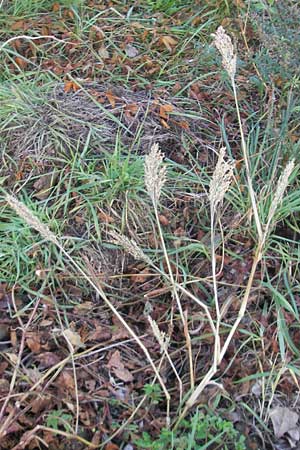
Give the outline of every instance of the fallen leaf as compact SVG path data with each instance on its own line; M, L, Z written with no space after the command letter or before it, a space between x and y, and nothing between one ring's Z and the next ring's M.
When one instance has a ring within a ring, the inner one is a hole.
M137 48L130 44L127 44L125 48L126 55L130 58L133 58L139 55L139 50Z
M131 278L131 282L139 284L140 283L144 283L148 278L153 276L153 273L148 269L150 268L145 268L145 269L136 274L133 274Z
M299 415L297 413L286 407L277 407L270 411L270 417L273 425L275 437L279 439L287 433L295 428L297 423L299 419Z
M10 360L13 364L17 364L18 360L18 356L16 354L7 352L5 354Z
M27 66L27 62L21 57L16 57L15 60L16 63L20 69L25 69Z
M181 128L187 130L189 130L189 123L186 121L178 121L180 122L176 122L176 126L177 125Z
M110 442L111 443L106 444L105 449L106 450L119 450L119 446L115 444Z
M124 367L123 363L121 362L121 358L120 351L118 350L116 350L112 355L109 360L107 364L107 367L110 369L114 367L117 368Z
M173 48L177 45L177 41L173 38L171 36L165 35L167 36L162 36L159 41L160 41L161 45L162 44L167 48L169 52L172 52Z
M173 111L173 106L170 104L165 104L160 106L160 110L159 113L161 118L164 119L168 119L169 115L169 113Z
M64 87L64 92L68 93L69 92L75 92L79 90L80 88L80 87L76 82L70 81L66 81Z
M26 337L26 343L27 345L33 353L39 353L41 349L40 337L39 336L37 333L30 333L28 337Z
M63 332L63 334L65 337L71 344L74 348L83 347L85 346L81 339L81 336L76 332L69 329L65 329Z
M104 59L109 59L110 57L110 55L108 51L105 47L106 46L101 46L98 51L99 56L103 59L106 60Z
M115 375L120 379L125 382L130 382L134 379L133 378L132 374L130 373L128 369L126 369L122 361L121 360L121 355L118 349L112 355L107 365L108 368L112 370Z
M113 369L113 372L118 378L127 383L133 381L133 377L129 370L123 367L122 369L116 369L118 368Z
M64 370L60 375L58 380L58 384L61 385L62 383L63 387L64 387L72 391L74 390L75 385L73 377L68 371Z
M112 335L110 331L99 325L100 326L97 326L95 330L89 333L85 341L95 341L100 342L108 340L110 340Z
M33 196L41 200L47 199L51 192L51 188L54 184L58 177L58 172L52 172L48 174L46 174L41 177L35 182L33 186L36 191L37 189L37 192Z
M25 24L24 20L18 20L20 21L15 21L11 26L11 30L13 31L24 30L25 28Z
M161 225L166 226L170 224L168 223L170 223L168 218L165 216L161 214L159 216L159 221Z
M59 363L61 359L60 358L56 353L50 352L43 352L45 353L40 353L36 359L38 359L40 369L41 368L47 368L52 367Z
M43 319L39 324L40 327L47 327L53 324L53 320L51 319Z
M108 100L112 107L113 108L114 108L116 104L116 100L119 98L115 96L111 91L107 91L105 94Z
M134 117L138 110L138 108L137 104L126 104L125 107L125 116L128 118L132 119Z
M114 223L115 221L115 219L106 213L102 210L100 210L98 214L99 219L102 221L106 223Z
M60 10L60 4L57 2L55 2L52 7L52 11L55 12L61 11Z

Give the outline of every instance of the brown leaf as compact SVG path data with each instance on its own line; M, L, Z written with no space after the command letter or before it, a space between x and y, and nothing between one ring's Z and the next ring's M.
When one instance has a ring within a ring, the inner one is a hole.
M150 277L154 275L153 274L148 268L145 268L145 269L138 273L132 275L131 280L134 283L138 283L136 284L143 283Z
M51 192L51 188L54 184L58 177L58 172L51 172L50 174L46 174L41 177L35 182L33 186L37 192L33 196L41 200L47 199Z
M299 415L297 413L286 407L277 407L270 411L270 418L271 418L274 430L274 433L277 439L279 439L287 433L295 428L297 423L299 419Z
M166 226L170 224L168 223L170 223L168 218L165 216L161 214L159 216L159 221L161 225Z
M115 368L113 369L113 373L120 379L125 382L129 382L133 381L133 377L129 370L123 367L122 369Z
M186 121L180 121L175 123L183 129L188 130L189 130L189 123Z
M107 444L106 443L105 450L119 450L119 446L111 442Z
M134 117L138 110L138 108L137 104L126 104L125 107L125 116L128 118L132 119Z
M107 364L107 367L110 369L114 367L115 368L123 368L124 366L122 362L121 363L121 358L120 351L118 350L116 350L111 356Z
M66 338L71 344L74 348L83 347L85 346L81 339L81 337L77 332L73 331L70 329L65 329L63 332L63 334Z
M98 214L99 219L104 222L107 223L114 223L115 221L115 219L106 213L102 210L100 210L100 212Z
M111 91L107 91L105 94L108 100L112 107L113 108L114 108L116 104L116 100L119 98L115 96Z
M160 41L161 45L162 44L167 48L169 52L172 52L173 48L177 45L177 41L172 37L167 35L166 36L162 36L159 41Z
M58 384L61 385L71 391L73 391L75 387L75 385L73 377L68 371L64 370L60 375L58 380Z
M30 333L29 336L26 337L26 343L27 345L33 353L39 353L41 349L40 337L39 336L37 333Z
M24 30L25 28L25 24L24 20L20 20L15 22L11 25L11 30L14 31Z
M19 68L21 69L25 69L27 66L27 61L26 61L21 57L15 57L15 61Z
M110 340L112 335L110 331L99 325L100 326L97 326L95 330L89 333L85 341L95 341L100 342Z
M55 2L52 7L52 11L55 12L59 12L60 10L60 4L57 2Z
M80 88L80 87L76 82L70 81L66 81L64 87L64 92L68 93L69 92L75 92L79 90Z
M168 119L169 115L169 113L173 111L173 106L170 104L163 104L165 105L160 105L160 109L159 113L161 118L164 119Z
M120 379L125 382L130 382L134 379L133 378L132 374L126 369L122 361L121 360L121 356L119 350L116 350L112 355L107 365L108 369L112 369L113 373Z
M59 363L61 359L60 358L56 353L50 352L43 352L45 353L40 353L38 356L38 361L43 368L48 368L54 366Z

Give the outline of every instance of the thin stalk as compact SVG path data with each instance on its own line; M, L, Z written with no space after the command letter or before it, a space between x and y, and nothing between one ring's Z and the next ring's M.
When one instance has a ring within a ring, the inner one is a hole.
M104 292L100 286L96 285L90 277L85 272L76 262L72 257L64 248L60 243L59 248L65 256L72 264L81 274L95 290L104 301L111 310L133 338L138 344L144 353L160 383L165 395L168 406L170 402L170 395L166 388L165 384L160 375L147 349L141 341L140 339L134 332L109 300Z
M183 324L186 341L186 345L188 352L190 371L190 380L191 388L194 389L195 384L194 379L194 375L193 362L191 342L190 336L188 330L187 320L184 315L184 314L178 293L177 288L177 283L175 282L170 262L165 243L159 219L158 213L157 206L155 201L153 201L154 210L157 224L159 232L161 243L167 266L169 274L169 278L172 285L172 293L176 300L181 319Z
M247 148L245 140L244 133L242 126L241 118L240 113L238 101L235 81L233 77L231 77L231 81L234 95L236 109L238 120L241 139L241 144L243 155L245 165L247 182L250 197L256 226L259 240L259 242L262 241L263 233L260 221L259 216L255 194L252 183Z
M216 314L216 319L217 317L216 323L215 342L214 351L213 366L216 371L219 362L220 354L220 337L219 333L220 323L221 318L219 305L217 288L216 269L215 241L215 219L214 221L215 213L214 208L211 203L210 213L211 231L211 260L212 274L214 295Z

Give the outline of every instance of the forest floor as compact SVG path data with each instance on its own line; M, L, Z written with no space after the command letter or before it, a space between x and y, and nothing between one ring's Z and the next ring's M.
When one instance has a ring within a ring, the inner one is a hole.
M0 146L0 449L206 450L283 449L300 448L300 290L299 286L300 186L299 177L300 113L300 8L296 0L259 0L110 0L1 0L0 5ZM238 58L234 80L228 75L214 41L219 26L223 26ZM224 185L219 173L222 163L231 185ZM220 190L221 201L212 201L214 186ZM292 169L284 179L286 165ZM225 162L219 158L225 148Z

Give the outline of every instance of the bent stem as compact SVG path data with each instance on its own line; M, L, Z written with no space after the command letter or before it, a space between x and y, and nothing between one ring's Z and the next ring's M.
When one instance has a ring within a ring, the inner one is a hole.
M215 241L215 220L214 222L215 213L213 205L211 203L211 215L210 213L211 219L211 259L212 273L213 285L214 295L216 314L216 318L215 345L214 349L213 366L214 370L216 371L220 356L220 337L219 332L221 317L219 304L217 288L216 269Z
M82 275L95 290L104 301L121 323L124 327L134 339L140 347L144 353L152 368L161 386L165 395L167 403L167 425L169 421L170 396L170 395L147 349L139 338L123 318L107 297L101 287L93 281L89 275L80 267L72 257L65 249L60 243L59 248L66 257L72 264Z
M215 350L214 360L213 364L211 368L206 374L199 385L197 387L192 393L188 399L182 413L174 425L174 429L177 428L181 420L185 417L189 410L196 402L199 396L205 388L209 384L216 373L218 365L221 363L228 349L228 347L241 321L244 316L249 298L255 275L258 263L260 262L262 255L262 251L263 241L257 248L252 265L251 271L246 288L239 311L238 316L223 346L218 355ZM216 355L218 356L218 360L215 359Z

